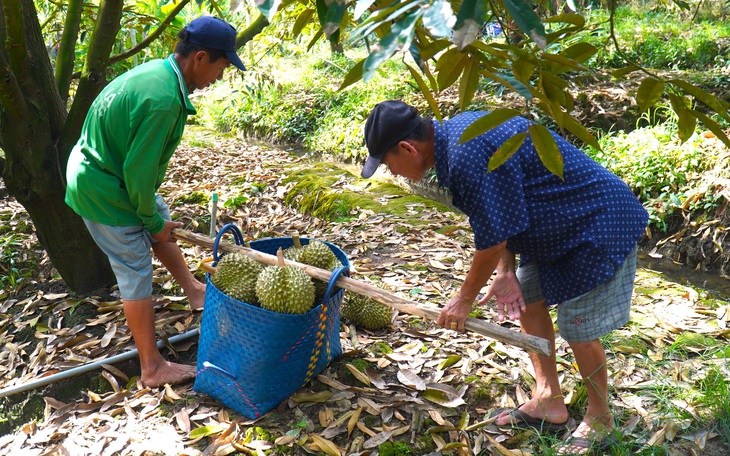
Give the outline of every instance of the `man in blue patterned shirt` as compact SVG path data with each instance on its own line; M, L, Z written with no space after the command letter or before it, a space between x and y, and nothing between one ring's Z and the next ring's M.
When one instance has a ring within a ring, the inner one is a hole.
M557 306L559 334L569 343L588 391L587 413L567 443L558 450L559 454L582 454L611 444L615 438L613 416L608 405L606 355L599 338L628 323L636 264L636 244L644 232L649 217L642 205L624 182L557 134L553 134L564 161L564 180L546 170L528 135L519 149L503 164L488 173L488 160L509 137L527 131L532 122L520 117L515 117L465 143L458 142L464 130L487 112L466 112L441 123L420 116L416 109L400 101L390 100L375 105L366 122L364 132L369 154L361 175L368 179L382 163L394 174L418 181L434 166L439 184L449 189L455 206L469 217L476 249L471 267L458 293L445 305L437 321L442 327L461 330L477 296L496 270L495 274L479 305L496 298L499 320L520 318L522 331L555 342L555 333L548 306ZM562 395L554 351L550 357L530 353L536 376L536 384L531 399L516 409L501 413L495 422L499 426L528 427L547 432L566 429L569 417ZM519 267L515 267L515 254L520 256Z

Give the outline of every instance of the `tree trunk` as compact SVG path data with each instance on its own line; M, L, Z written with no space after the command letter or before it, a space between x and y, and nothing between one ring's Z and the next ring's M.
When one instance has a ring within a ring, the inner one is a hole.
M4 171L3 178L9 191L27 211L33 221L39 241L49 255L50 260L70 289L81 292L91 291L114 284L114 277L106 257L97 247L80 218L64 203L65 187L60 171L61 167L58 161L52 131L56 129L48 121L44 100L36 99L24 119L13 119L12 128L7 128L9 120L4 114L0 123L7 161Z
M56 81L43 38L33 0L0 0L0 145L6 157L0 160L0 172L8 190L25 209L33 221L38 238L54 266L71 290L84 293L113 285L115 279L107 258L97 247L79 216L65 204L65 168L70 151L77 139L90 105L107 82L105 76L122 18L123 0L102 0L97 8L98 14L84 66L70 112L66 110L67 93L62 96L59 90L68 87L68 74L74 68L69 58L74 55L73 42L80 15L72 12L65 25L68 29L63 51L68 55ZM252 25L237 37L238 48L259 33L269 22L260 14ZM158 34L170 24L179 11L190 0L182 0L152 35ZM117 58L122 58L142 49L141 45Z
M21 4L6 5L4 26L17 20L14 30L23 39L9 33L0 60L0 72L8 74L7 87L3 92L12 94L16 104L0 103L0 131L6 159L2 176L9 191L27 211L33 221L38 238L56 269L73 291L87 292L114 284L114 277L106 257L97 247L80 218L64 203L65 189L64 163L59 160L58 139L67 118L65 108L57 89L32 0L23 0ZM16 98L21 91L23 96ZM22 48L17 45L22 41Z

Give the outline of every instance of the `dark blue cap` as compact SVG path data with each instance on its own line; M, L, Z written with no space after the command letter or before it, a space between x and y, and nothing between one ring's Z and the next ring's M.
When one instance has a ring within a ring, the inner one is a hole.
M210 16L202 16L191 21L186 28L188 32L188 41L193 44L205 48L224 51L227 57L233 65L241 70L245 71L246 69L236 52L236 31L231 25L219 18Z
M366 121L364 129L365 142L369 152L369 156L364 164L361 174L362 178L369 178L375 173L385 153L392 147L404 139L418 127L422 119L415 108L399 100L389 100L378 103L371 111Z

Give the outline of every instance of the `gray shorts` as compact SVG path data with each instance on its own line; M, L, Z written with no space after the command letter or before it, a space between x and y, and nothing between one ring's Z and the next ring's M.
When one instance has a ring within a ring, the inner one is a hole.
M84 218L84 222L92 237L103 252L107 255L117 281L121 297L125 300L138 300L147 298L152 295L152 287L153 271L151 249L152 243L157 242L142 226L113 226L97 223ZM169 208L164 202L160 195L156 195L156 203L159 214L165 219L170 220Z
M630 318L630 308L636 270L636 248L634 248L622 265L610 279L587 293L558 304L557 309L557 322L561 337L569 342L586 342L594 340L626 324ZM525 303L532 304L544 301L536 263L530 262L519 267L517 271L517 276L520 283Z

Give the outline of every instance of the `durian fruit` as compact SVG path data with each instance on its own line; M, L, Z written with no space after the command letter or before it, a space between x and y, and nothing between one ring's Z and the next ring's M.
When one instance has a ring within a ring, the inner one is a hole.
M299 262L299 257L305 247L301 243L300 238L301 237L297 234L292 235L293 246L288 248L284 252L284 258L292 261Z
M283 251L280 247L277 252L278 264L266 267L259 275L256 285L256 294L259 300L261 307L269 310L286 314L301 314L310 310L314 304L314 286L309 276L302 270L294 266L285 266Z
M211 282L223 293L235 299L254 305L258 303L255 290L258 276L264 268L264 266L252 258L237 252L233 252L227 254L220 259L216 266L216 271L211 277Z
M322 269L333 271L341 264L332 250L323 242L315 240L311 240L307 245L302 248L296 261ZM328 283L317 279L312 279L315 287L315 299L316 303L322 301L328 285ZM335 288L332 293L336 293L338 288Z
M354 324L362 328L373 331L381 329L390 324L393 316L393 310L388 306L368 297L346 292L341 309L341 318Z
M329 270L334 270L339 265L339 261L332 250L323 242L315 240L311 240L306 246L304 246L299 254L298 262L310 265L319 268Z

